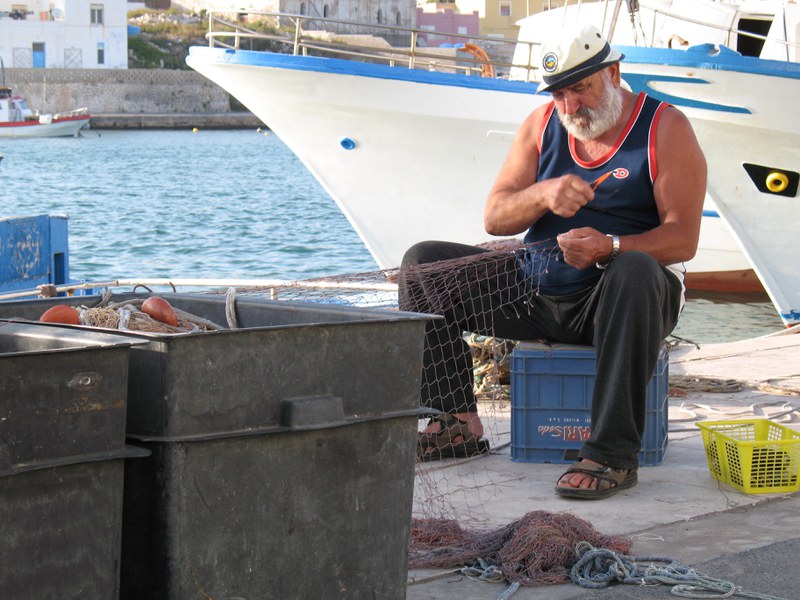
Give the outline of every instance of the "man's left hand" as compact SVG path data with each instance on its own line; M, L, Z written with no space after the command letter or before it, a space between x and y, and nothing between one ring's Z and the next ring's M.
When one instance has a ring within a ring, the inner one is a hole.
M571 230L558 236L557 241L563 253L565 262L569 265L579 269L594 267L596 263L606 261L610 255L612 243L610 238L604 234L592 228L586 227Z

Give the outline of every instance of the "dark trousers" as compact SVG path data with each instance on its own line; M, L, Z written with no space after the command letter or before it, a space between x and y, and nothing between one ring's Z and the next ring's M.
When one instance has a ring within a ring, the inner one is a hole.
M680 280L644 252L625 252L612 262L594 287L572 295L556 297L542 296L523 278L513 252L500 253L461 244L432 241L414 245L405 255L400 270L399 297L401 310L440 315L445 318L431 321L426 328L421 404L450 413L475 412L471 351L463 336L467 332L519 341L543 340L595 346L597 357L597 368L591 415L591 433L579 456L616 468L636 468L644 428L647 385L657 362L661 344L677 323L682 292ZM432 269L430 263L462 259L445 265L465 265ZM423 264L427 269L414 269Z

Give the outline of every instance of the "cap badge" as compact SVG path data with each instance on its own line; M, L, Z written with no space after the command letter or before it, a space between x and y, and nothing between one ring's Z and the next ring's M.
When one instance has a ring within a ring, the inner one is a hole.
M555 71L558 65L558 59L557 55L553 52L549 52L543 56L542 63L543 68L546 72L551 73Z

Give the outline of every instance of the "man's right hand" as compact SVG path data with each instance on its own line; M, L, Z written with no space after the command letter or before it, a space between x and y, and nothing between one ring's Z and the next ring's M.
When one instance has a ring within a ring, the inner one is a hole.
M575 175L565 175L560 177L546 180L533 185L540 185L540 192L545 199L546 204L551 212L561 217L566 218L572 217L581 208L594 199L594 192L588 182Z

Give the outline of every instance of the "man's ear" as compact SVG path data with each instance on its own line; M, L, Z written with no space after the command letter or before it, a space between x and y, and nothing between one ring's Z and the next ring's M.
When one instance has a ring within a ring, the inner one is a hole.
M613 83L618 87L621 85L621 80L620 63L618 62L612 64L607 67Z

